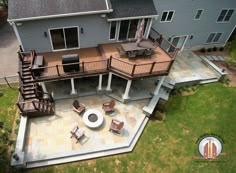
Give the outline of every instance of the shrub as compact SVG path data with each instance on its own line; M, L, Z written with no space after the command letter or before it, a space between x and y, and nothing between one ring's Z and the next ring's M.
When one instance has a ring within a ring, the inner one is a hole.
M212 48L208 48L207 51L208 52L212 52Z
M17 136L18 132L18 128L16 128L15 130L14 128L14 132Z
M220 51L224 51L224 47L220 47L219 50Z
M2 91L0 91L0 97L2 97L4 95Z
M158 103L157 108L161 113L166 112L166 104L164 103Z
M217 47L213 47L213 49L212 49L214 52L217 51Z
M206 49L205 48L202 48L201 47L200 52L205 53L206 51Z

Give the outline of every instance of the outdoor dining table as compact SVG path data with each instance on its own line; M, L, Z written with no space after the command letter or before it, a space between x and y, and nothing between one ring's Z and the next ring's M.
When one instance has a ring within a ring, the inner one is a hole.
M134 53L134 52L143 51L147 51L154 50L155 48L155 46L149 41L142 41L138 44L138 46L136 42L132 42L126 43L121 44L121 46L125 52L126 54L136 56Z

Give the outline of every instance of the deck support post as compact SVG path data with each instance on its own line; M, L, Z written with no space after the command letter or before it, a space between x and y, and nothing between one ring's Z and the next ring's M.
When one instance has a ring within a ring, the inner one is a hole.
M102 85L102 79L103 75L101 74L99 74L99 81L97 89L97 93L99 94L103 94Z
M47 93L48 93L45 83L46 82L40 82L40 84L44 93ZM48 98L48 96L49 95L45 94L43 96L43 98Z
M111 86L112 74L113 73L109 72L108 81L106 91L106 92L110 93L108 92L112 92Z
M158 94L161 87L166 77L167 76L162 76L158 83L158 84L155 89L153 94L156 95Z
M124 103L129 101L130 97L129 98L129 93L132 81L133 80L128 80L127 83L125 91L123 95L123 101Z
M74 95L78 94L77 93L76 89L75 91L74 78L71 78L71 93L69 94Z

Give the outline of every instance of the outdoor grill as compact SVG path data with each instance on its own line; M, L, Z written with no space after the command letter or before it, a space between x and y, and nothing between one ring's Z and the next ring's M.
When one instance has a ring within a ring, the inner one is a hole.
M70 54L68 55L62 55L62 63L64 72L73 72L80 71L80 68L79 61L80 63L79 56L78 54ZM75 64L70 64L72 63L77 63Z

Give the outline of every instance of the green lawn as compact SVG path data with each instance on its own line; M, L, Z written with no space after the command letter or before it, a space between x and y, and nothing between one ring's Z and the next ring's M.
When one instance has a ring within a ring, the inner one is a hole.
M0 172L4 172L6 165L7 167L6 161L10 162L9 161L8 157L7 152L8 146L10 145L9 140L9 138L14 121L16 114L16 108L15 104L17 100L18 92L18 90L16 89L8 89L10 88L6 85L0 85L0 91L2 91L4 95L1 97L0 98L0 122L3 122L3 128L0 128ZM13 84L12 86L15 88L17 88L18 84Z
M190 96L173 96L169 101L167 107L167 116L164 123L158 123L154 120L150 120L140 139L132 153L124 154L108 157L85 161L76 162L72 163L42 168L27 170L28 173L43 172L51 173L92 172L106 173L115 172L133 173L134 172L140 173L147 172L151 173L156 172L164 172L168 173L177 172L181 173L186 172L204 172L211 173L223 172L230 173L236 172L236 130L235 126L236 122L236 88L225 87L221 84L218 83L209 85L201 86L198 92ZM195 143L200 136L207 133L213 133L223 137L225 142L224 146L224 150L227 154L222 160L221 162L202 162L196 161L192 158L197 155L197 147Z

